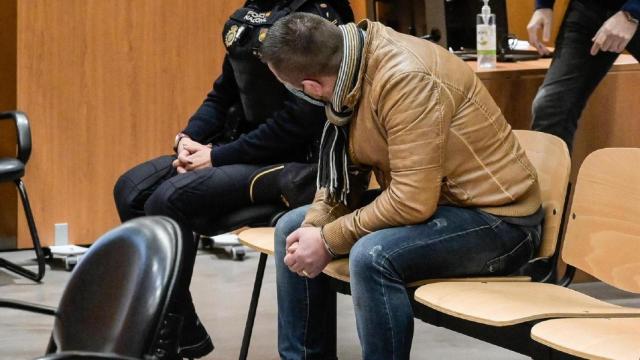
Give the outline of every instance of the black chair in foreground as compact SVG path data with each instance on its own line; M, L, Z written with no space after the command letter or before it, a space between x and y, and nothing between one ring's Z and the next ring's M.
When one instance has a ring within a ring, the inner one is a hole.
M20 275L32 280L38 282L42 279L45 273L45 255L40 243L32 212L27 195L26 188L22 179L25 173L25 168L31 153L31 136L29 124L26 114L18 111L0 112L0 121L5 120L14 120L17 131L17 157L0 157L0 182L6 182L11 181L15 183L19 191L37 259L38 272L36 273L19 265L13 263L0 257L0 266Z
M0 306L40 313L54 315L55 319L50 343L45 356L40 359L164 359L167 354L163 349L163 341L178 336L166 333L172 328L166 325L168 309L181 269L182 240L180 230L176 223L166 217L145 217L129 221L103 235L89 250L75 269L65 289L57 309L50 307L0 299Z

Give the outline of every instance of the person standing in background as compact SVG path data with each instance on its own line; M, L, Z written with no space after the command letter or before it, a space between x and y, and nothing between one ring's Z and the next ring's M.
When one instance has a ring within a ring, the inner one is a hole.
M533 118L532 129L552 134L562 138L571 151L579 119L588 99L594 90L610 69L620 53L627 49L636 59L640 59L640 39L637 32L640 15L640 0L571 0L558 36L556 41L553 60L542 85L533 102ZM542 56L551 53L543 43L550 41L554 0L536 0L536 9L527 27L530 44L536 48Z

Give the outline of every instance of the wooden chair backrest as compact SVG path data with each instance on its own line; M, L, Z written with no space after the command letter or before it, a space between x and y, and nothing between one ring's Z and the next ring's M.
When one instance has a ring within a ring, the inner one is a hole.
M581 165L578 176L562 252L562 257L565 262L576 267L609 284L624 290L640 294L640 149L632 148L609 148L595 151L588 156Z
M538 253L538 257L551 257L555 252L561 226L567 187L570 175L571 161L567 147L563 140L553 135L535 131L523 130L513 130L532 164L536 168L541 191L542 203L545 214L541 244Z

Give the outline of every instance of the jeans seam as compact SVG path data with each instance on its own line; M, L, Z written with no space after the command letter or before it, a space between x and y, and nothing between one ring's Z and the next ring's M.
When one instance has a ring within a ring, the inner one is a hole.
M499 217L490 213L481 210L477 210L478 214L482 216L485 220L487 224L491 226L492 229L494 229L504 221Z
M380 275L379 279L381 288L382 288L383 298L385 302L385 306L391 334L392 346L392 359L395 359L395 352L396 344L393 327L392 320L390 314L391 309L390 309L384 284L383 277L384 272L380 270ZM385 254L385 259L382 261L387 261L388 259ZM374 263L376 267L380 267L378 265Z
M533 243L533 238L530 232L527 232L525 238L521 241L511 250L506 252L499 256L493 258L485 262L485 264L483 267L483 271L487 266L487 264L492 263L496 261L501 261L506 257L511 255L522 247L529 243L529 247L531 250L526 261L527 264L533 256L535 252L535 247ZM502 269L499 270L502 271Z
M445 235L435 238L429 240L432 241L438 241L446 239L452 237L461 235L482 229L490 228L492 226L488 225L485 225L455 233ZM415 241L414 243L410 243L391 252L391 253L384 255L387 258L395 255L398 253L416 245Z
M446 239L450 237L457 236L479 230L489 228L492 226L488 225L482 225L484 226L477 227L460 232L446 235L436 238L430 240L433 241L438 241ZM391 257L401 252L414 247L418 244L414 242L415 243L409 243L404 246L399 248L388 254L383 254L383 263L387 262L391 264L390 256ZM382 267L374 263L374 265L381 271L385 271ZM404 283L404 279L397 279L391 276L388 277L399 281ZM405 278L404 274L398 274Z
M306 360L307 358L307 341L308 327L310 314L310 310L309 291L308 281L305 277L304 281L305 283L305 290L306 294L305 299L305 303L306 313L304 329L304 340L303 344L304 358Z
M503 222L503 220L498 218L497 217L497 221L493 224L492 223L491 228L495 230L495 228Z
M399 278L393 277L393 273L389 273L384 267L385 263L386 264L393 266L393 264L389 258L388 255L384 254L382 255L383 259L380 265L378 264L374 261L373 265L376 267L381 274L386 273L389 278L396 281L403 282L403 280Z
M529 262L535 255L536 247L531 232L527 232L527 235L525 239L522 243L527 242L529 243L529 246L531 250L529 255L529 259L526 261Z

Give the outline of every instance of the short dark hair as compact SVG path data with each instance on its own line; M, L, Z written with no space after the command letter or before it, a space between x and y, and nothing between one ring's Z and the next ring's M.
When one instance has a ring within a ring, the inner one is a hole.
M269 64L288 81L292 80L298 82L308 77L337 75L341 61L343 44L341 31L332 23L317 15L306 13L294 13L279 20L271 27L261 47L261 57L262 61Z

